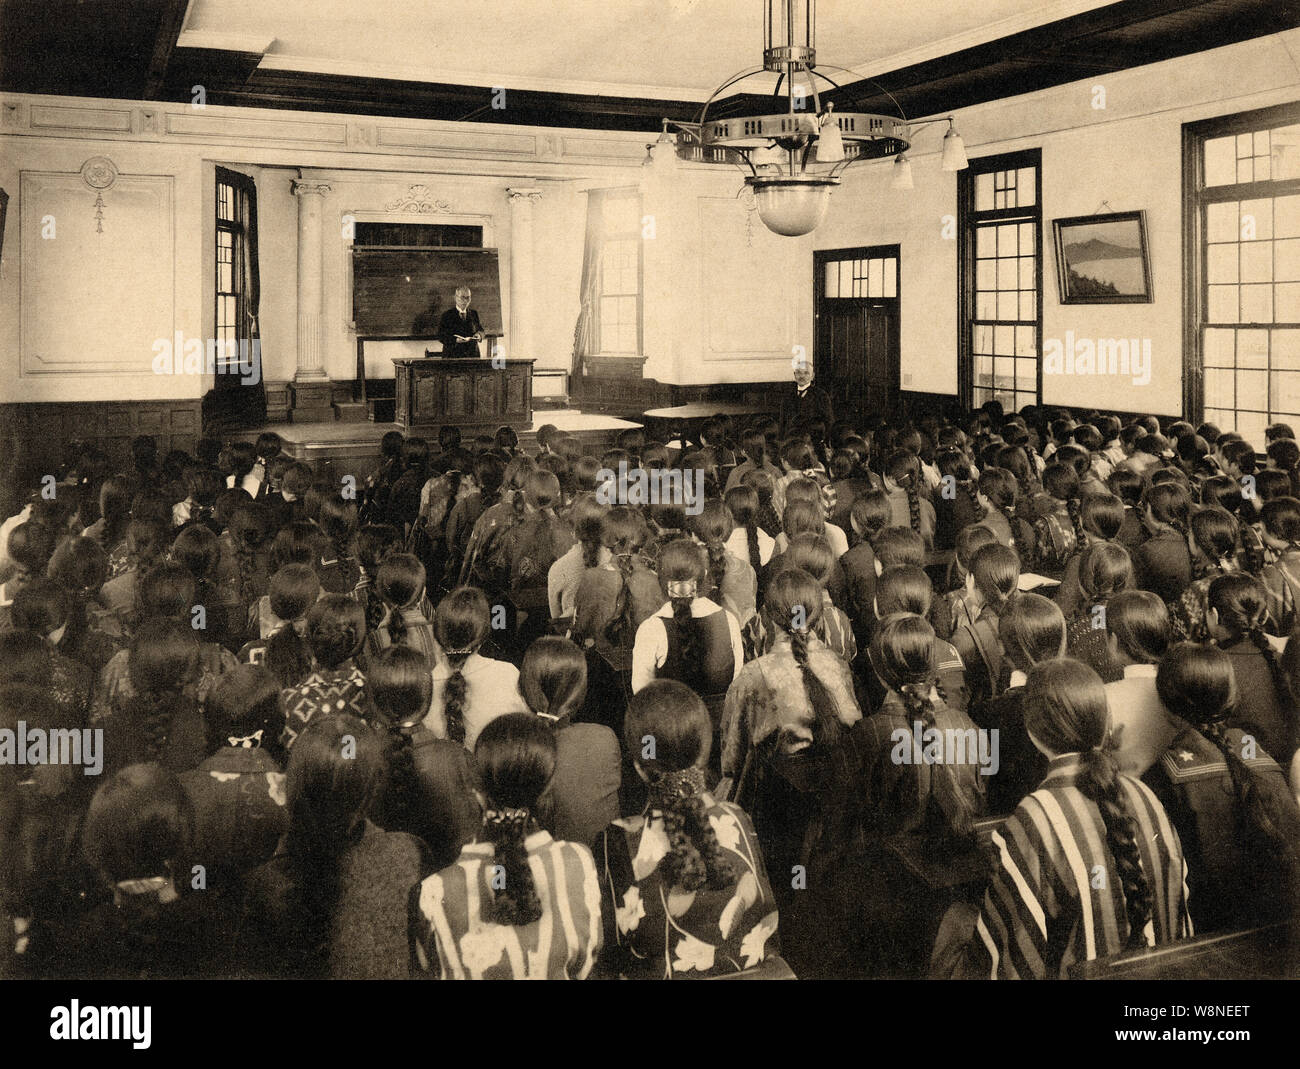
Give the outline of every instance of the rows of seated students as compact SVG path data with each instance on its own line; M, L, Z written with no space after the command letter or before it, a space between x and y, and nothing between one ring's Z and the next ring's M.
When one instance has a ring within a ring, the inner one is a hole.
M1300 894L1300 641L1300 448L1283 425L1256 444L1211 426L1032 411L1007 416L994 402L958 421L793 427L712 419L685 450L628 430L600 457L548 426L529 456L509 428L467 444L449 427L437 443L390 434L369 478L284 457L275 434L156 457L152 440L137 438L124 471L87 448L0 527L0 727L12 731L87 729L84 767L0 763L0 972L28 976L701 978L789 966L798 977L919 976L1057 977L1078 963L1186 938L1291 920ZM95 737L103 769L88 767Z

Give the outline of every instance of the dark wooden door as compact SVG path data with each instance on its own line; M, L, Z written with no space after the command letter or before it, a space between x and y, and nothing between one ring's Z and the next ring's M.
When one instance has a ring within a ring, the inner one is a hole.
M824 299L819 319L815 366L819 384L831 393L836 417L851 419L891 413L896 402L899 385L899 355L896 307L860 298Z

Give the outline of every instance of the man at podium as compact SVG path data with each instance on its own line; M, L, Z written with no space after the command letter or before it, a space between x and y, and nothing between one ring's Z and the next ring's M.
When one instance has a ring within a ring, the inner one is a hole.
M455 307L447 310L440 319L437 336L443 347L441 355L446 358L456 358L461 357L476 358L480 356L479 343L485 336L477 310L470 306L471 290L466 286L460 286L455 292Z

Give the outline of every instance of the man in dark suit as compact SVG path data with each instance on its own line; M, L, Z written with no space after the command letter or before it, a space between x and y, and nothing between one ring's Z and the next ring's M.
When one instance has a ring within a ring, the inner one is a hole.
M455 291L455 307L447 310L440 319L437 336L443 347L441 356L448 358L463 357L476 358L480 356L479 343L485 336L477 311L470 306L471 290L463 285Z
M829 394L813 385L814 372L810 363L805 358L794 365L794 390L790 391L783 397L780 417L783 433L788 434L795 429L813 422L821 422L827 429L833 424L832 403Z

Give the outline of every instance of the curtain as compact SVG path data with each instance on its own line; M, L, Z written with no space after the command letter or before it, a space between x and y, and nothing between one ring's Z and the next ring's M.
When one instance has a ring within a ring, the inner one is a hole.
M588 209L581 284L581 305L575 328L574 345L571 376L580 376L583 371L583 358L595 352L597 345L597 323L599 292L600 260L602 248L604 191L588 190Z
M250 353L257 352L257 380L255 384L241 385L241 415L250 422L263 422L266 416L266 393L261 364L259 319L260 301L260 281L256 192L255 183L249 178L238 199L238 213L243 232L243 240L240 244L239 269L242 281L243 303L243 335L248 339Z

